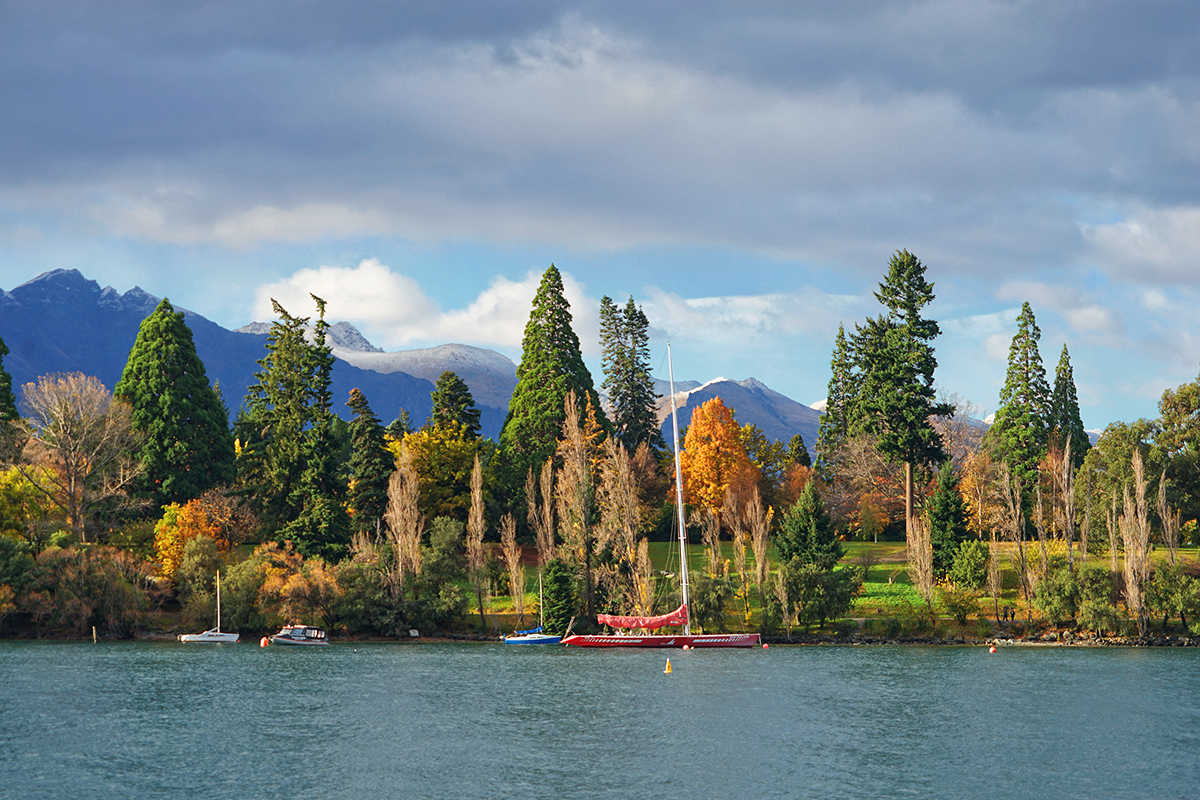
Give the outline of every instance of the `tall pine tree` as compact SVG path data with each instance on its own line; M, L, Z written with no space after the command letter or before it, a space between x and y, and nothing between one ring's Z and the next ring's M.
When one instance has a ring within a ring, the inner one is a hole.
M19 418L13 391L11 375L4 369L3 362L4 356L8 355L9 351L2 338L0 338L0 463L6 463L14 459L18 453L20 438L16 423Z
M968 538L965 504L958 488L958 480L951 463L948 459L942 466L938 474L936 489L929 500L927 510L934 576L943 579L950 571L960 544Z
M277 301L271 301L279 318L268 333L267 356L259 362L262 370L255 374L258 382L249 389L247 412L239 417L239 439L244 442L241 463L245 482L259 496L265 520L279 537L293 540L298 550L307 556L318 555L333 560L342 556L349 541L349 518L343 505L346 489L338 474L330 384L334 359L326 339L325 302L313 295L320 316L312 329L312 344L307 340L309 318L292 317Z
M985 439L993 458L1006 463L1025 488L1031 487L1036 479L1038 464L1046 452L1048 433L1047 423L1050 409L1050 392L1038 346L1041 334L1029 303L1025 302L1017 319L1018 328L1010 347L1006 379L1000 394L1000 403Z
M234 445L226 411L215 389L209 382L182 312L177 312L165 298L142 323L114 395L130 403L132 428L145 434L138 457L144 469L136 489L159 506L190 501L216 485L234 480Z
M855 362L845 332L844 325L839 325L831 362L831 378L828 386L825 410L820 418L816 446L819 470L827 472L848 435L848 415L856 402L858 384L855 374Z
M938 322L921 317L922 309L934 299L933 284L925 280L925 266L907 250L900 250L891 257L888 273L875 296L888 310L884 316L868 320L866 328L859 328L855 349L860 380L855 404L848 421L851 432L861 431L874 437L878 451L891 461L905 464L906 530L912 521L914 467L940 464L945 458L940 437L930 421L930 416L946 416L952 413L952 406L935 402L933 377L937 364L931 343L940 333Z
M1063 448L1070 442L1072 463L1076 469L1080 467L1091 444L1083 425L1078 403L1076 386L1067 346L1064 344L1056 371L1054 384L1050 400L1048 427L1050 442L1058 447Z
M448 370L441 374L432 393L432 407L429 424L434 427L456 423L462 425L468 438L473 440L478 438L480 433L480 411L476 406L468 385L455 372Z
M666 446L657 419L657 397L649 371L648 319L631 297L623 310L606 295L600 302L600 338L602 366L604 377L602 388L606 389L612 406L614 435L632 454L642 442L659 452Z
M573 390L579 399L578 406L582 415L590 400L606 429L609 423L603 416L591 376L583 361L578 338L572 328L572 317L560 273L552 264L542 277L523 336L523 356L517 371L517 384L510 400L508 412L491 465L500 494L516 506L520 497L526 474L531 469L540 470L543 463L555 454L565 415L564 404L567 394Z
M367 533L375 533L386 511L388 482L395 467L393 454L387 448L385 431L380 421L370 407L366 398L359 389L351 390L347 404L355 418L350 422L351 445L350 469L351 479L349 502L354 529Z

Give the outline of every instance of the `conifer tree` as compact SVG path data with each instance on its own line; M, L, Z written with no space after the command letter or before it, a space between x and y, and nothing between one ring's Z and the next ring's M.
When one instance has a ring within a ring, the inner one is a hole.
M15 396L12 390L12 379L10 374L4 369L3 360L9 351L2 338L0 338L0 463L7 463L15 458L20 448L20 434L16 423L20 419L16 406Z
M1038 463L1045 454L1048 435L1047 423L1050 407L1050 392L1038 346L1041 334L1029 303L1025 302L1017 319L1018 329L1010 345L1006 381L1000 393L1000 403L985 441L994 458L1009 465L1014 477L1019 478L1022 486L1031 487L1036 477Z
M848 414L856 402L857 382L855 375L855 362L845 332L844 325L839 325L831 362L831 378L828 386L825 410L820 418L816 446L819 464L824 472L844 443L848 433Z
M928 503L927 512L932 553L934 577L944 578L952 567L959 545L968 538L965 504L958 488L958 480L951 461L947 460L940 469L935 490Z
M0 337L0 423L16 421L19 417L16 406L15 396L12 390L12 379L10 374L4 369L3 360L10 352L4 341Z
M358 388L351 390L347 404L355 416L350 425L352 449L349 464L352 482L349 494L349 504L355 530L368 533L375 532L387 509L387 499L388 482L395 465L393 455L387 448L384 428L370 407L366 398Z
M797 432L789 441L787 448L788 459L793 463L806 467L812 467L811 457L808 451L802 435Z
M271 301L279 318L268 333L267 354L259 363L263 370L255 374L258 382L250 388L247 411L240 418L239 438L248 443L243 446L244 480L259 496L265 520L282 537L291 539L304 556L319 555L334 561L343 554L349 539L349 519L344 507L345 488L338 476L330 390L333 356L326 340L325 301L313 296L319 311L311 345L306 337L309 318L292 317L277 301Z
M798 558L803 565L814 565L822 571L831 571L842 556L844 551L837 538L835 527L817 489L816 481L809 481L798 499L784 515L776 541L776 547L783 563Z
M136 490L159 506L191 500L217 485L234 479L234 445L225 407L207 378L205 368L197 354L192 333L180 312L165 298L142 323L113 396L129 402L133 429L145 435L137 457L144 468Z
M643 441L658 452L666 448L658 423L655 393L649 370L648 319L631 297L623 310L606 296L600 302L600 340L604 378L602 385L607 391L612 405L614 435L632 454Z
M1082 464L1087 451L1091 446L1088 436L1084 428L1079 408L1076 387L1067 346L1064 344L1056 371L1054 384L1050 400L1048 428L1051 441L1062 449L1070 442L1072 463L1077 470Z
M905 463L906 528L912 524L913 467L940 464L945 458L939 435L930 422L930 416L946 416L952 413L952 406L935 402L933 375L937 365L931 342L941 333L937 321L921 317L921 310L934 299L933 285L924 279L925 266L909 252L901 249L891 257L888 273L875 296L888 309L886 315L868 320L866 328L858 328L856 351L860 382L848 427L850 431L866 433L874 437L878 451L890 461Z
M523 356L517 371L517 384L510 400L508 412L491 465L500 494L515 506L520 504L523 481L530 468L540 469L544 462L555 454L565 415L564 405L567 394L573 390L579 398L578 407L582 414L590 402L600 416L602 425L607 429L608 423L600 409L599 399L582 357L578 338L571 326L572 318L559 271L552 264L542 277L523 336Z
M430 417L430 425L436 427L455 423L463 425L467 438L474 440L480 436L480 411L476 406L468 385L455 372L448 370L441 374L432 393L432 409Z

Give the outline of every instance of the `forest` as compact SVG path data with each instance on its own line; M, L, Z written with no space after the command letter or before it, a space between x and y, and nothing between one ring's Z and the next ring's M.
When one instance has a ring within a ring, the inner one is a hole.
M253 635L292 621L323 625L337 637L496 636L544 616L548 632L592 630L598 612L650 616L679 606L675 505L675 453L662 435L661 403L650 376L649 320L636 302L600 301L602 382L597 386L584 363L560 273L550 265L532 302L508 416L497 440L484 439L469 386L452 371L437 380L428 420L379 420L361 390L333 398L325 302L314 295L310 317L278 305L254 384L238 399L209 382L182 313L165 300L143 321L120 380L111 390L86 373L48 374L17 388L2 367L7 349L0 340L0 636L131 637L211 626L219 576L224 628ZM1109 425L1093 446L1082 424L1068 349L1064 343L1051 385L1040 354L1040 333L1030 304L1022 306L994 421L985 426L968 400L939 395L935 387L937 321L922 316L935 295L920 259L902 249L893 255L876 292L880 314L838 330L814 460L801 437L772 441L715 397L681 421L679 460L691 557L690 618L703 631L750 630L788 639L801 634L984 639L1002 632L1079 640L1199 633L1200 380L1163 393L1157 418ZM335 402L351 409L349 423L335 415Z

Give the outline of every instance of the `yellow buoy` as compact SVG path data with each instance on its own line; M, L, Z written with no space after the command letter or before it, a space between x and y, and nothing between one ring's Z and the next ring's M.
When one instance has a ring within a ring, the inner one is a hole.
M666 665L664 670L664 674L672 674L672 669L669 657L666 662Z

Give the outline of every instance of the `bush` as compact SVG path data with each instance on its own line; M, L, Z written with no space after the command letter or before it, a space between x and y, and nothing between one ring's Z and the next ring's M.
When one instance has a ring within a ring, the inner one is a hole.
M950 572L950 578L958 588L978 592L986 586L989 554L989 547L987 543L976 540L969 540L961 543L956 550Z
M939 601L948 614L953 617L960 625L965 624L970 616L978 611L979 600L976 592L963 588L955 584L947 584L938 587Z

